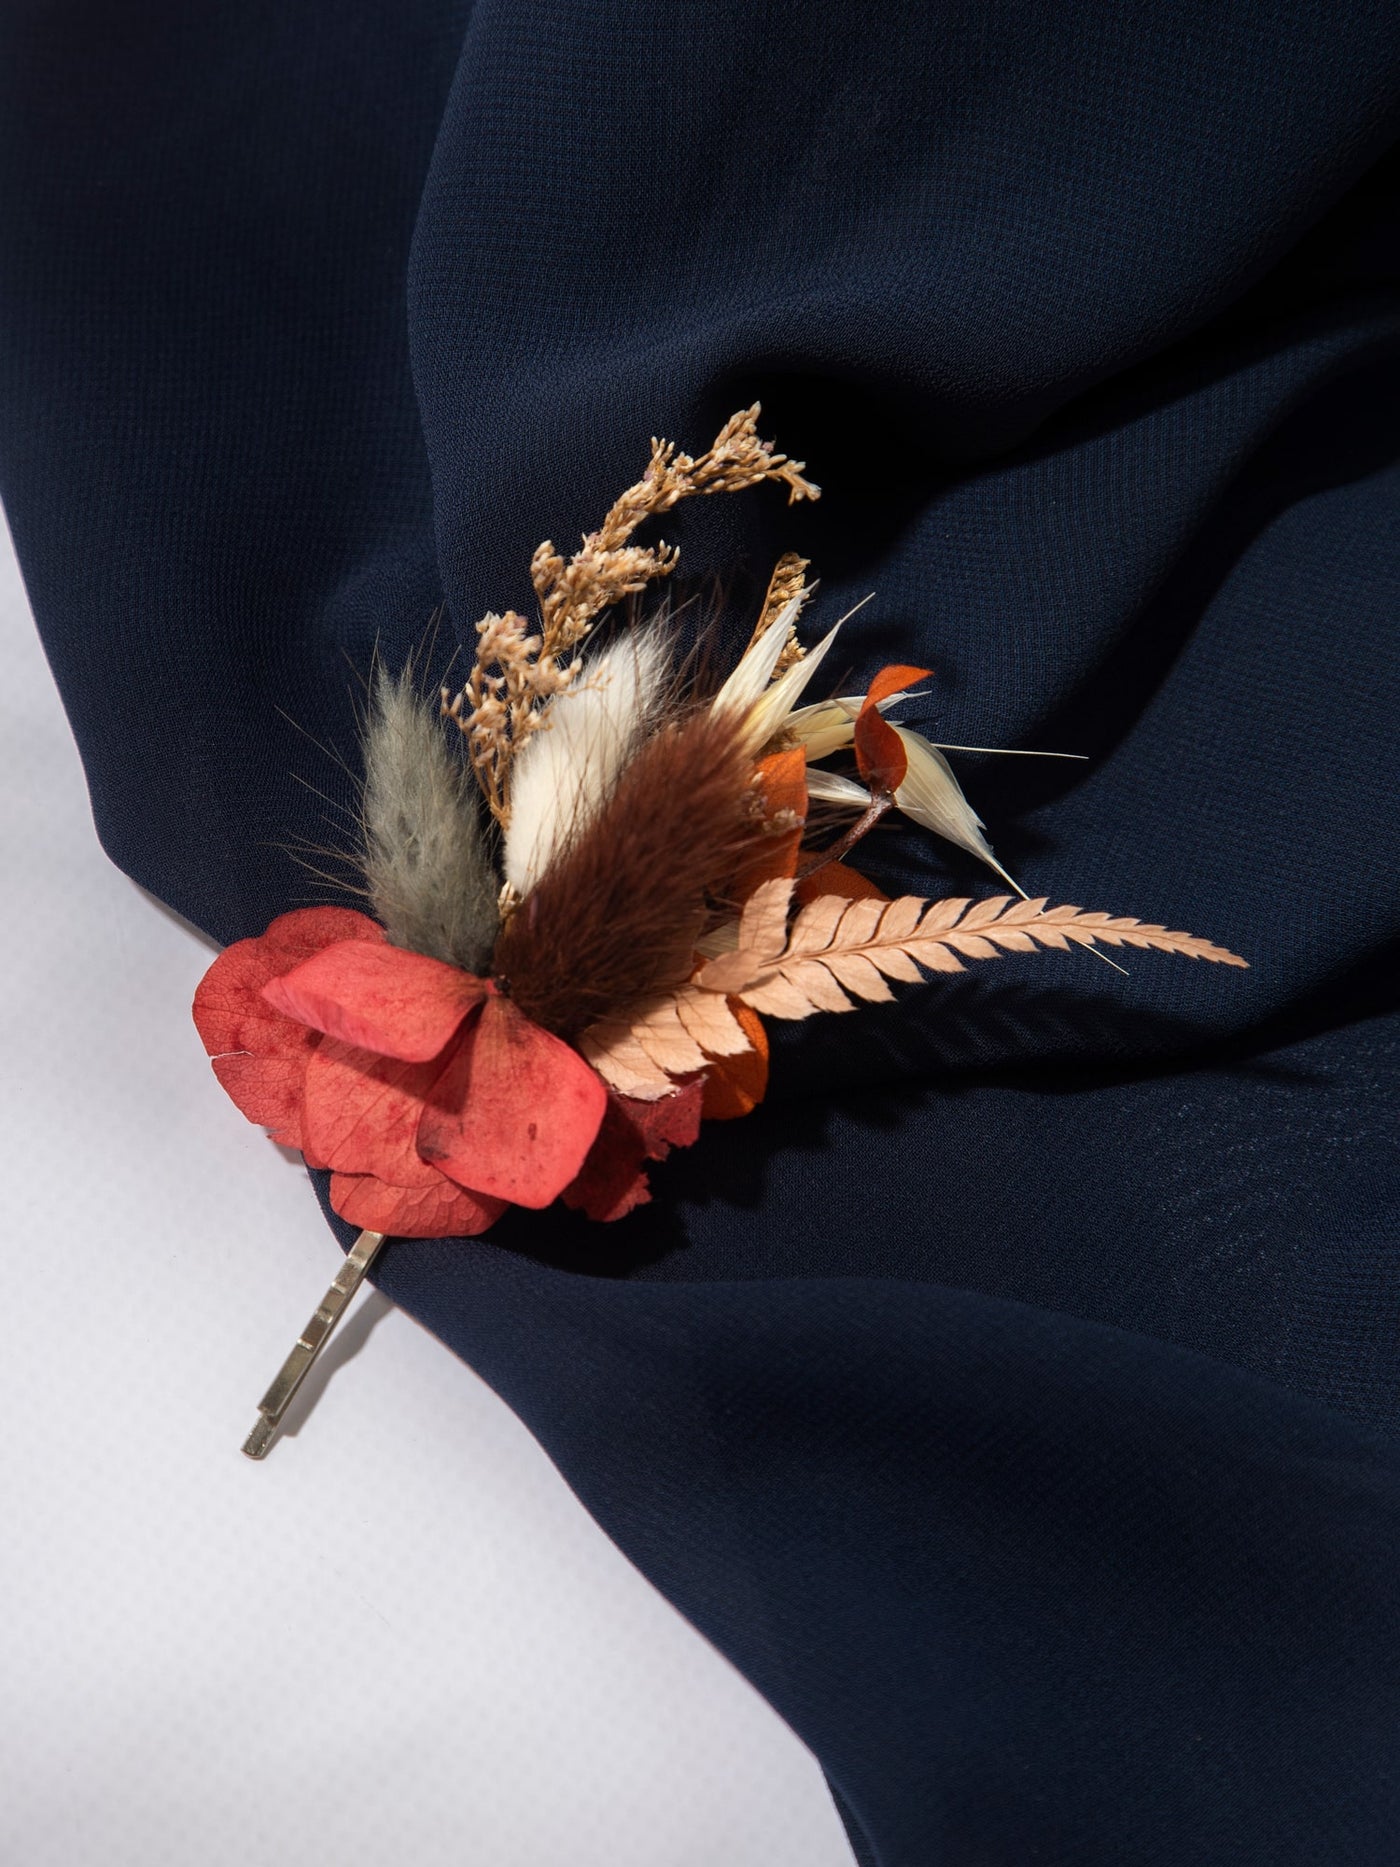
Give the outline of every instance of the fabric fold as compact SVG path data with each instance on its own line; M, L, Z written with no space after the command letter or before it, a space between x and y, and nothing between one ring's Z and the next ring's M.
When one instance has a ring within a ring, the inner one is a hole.
M530 550L589 529L655 432L694 447L748 400L825 489L814 513L763 492L677 511L682 631L704 616L743 642L772 560L798 550L821 576L814 632L875 591L842 631L832 688L850 693L892 659L934 670L913 722L933 741L1088 753L1089 764L965 758L957 773L1009 870L1030 892L1196 927L1248 956L1248 974L1007 956L981 974L781 1035L765 1106L653 1169L654 1203L605 1228L561 1207L508 1217L490 1240L392 1243L383 1287L483 1374L530 1426L600 1524L811 1744L874 1867L1031 1859L1073 1867L1390 1865L1397 1829L1397 1187L1395 720L1400 712L1400 305L1395 264L1400 53L1391 7L1372 2L987 8L517 0L224 10L104 9L83 1L0 21L0 490L109 855L140 883L223 943L254 934L311 894L337 903L357 769L356 678L415 649L437 670L491 608L528 607ZM972 859L882 826L869 866L891 891L978 893Z

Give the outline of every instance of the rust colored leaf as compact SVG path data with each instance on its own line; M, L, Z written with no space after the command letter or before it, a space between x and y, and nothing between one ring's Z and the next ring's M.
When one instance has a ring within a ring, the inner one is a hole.
M882 670L870 683L854 725L854 748L861 777L875 796L896 791L907 775L908 756L904 741L879 711L879 703L926 678L931 670L893 663Z
M854 728L854 748L860 775L874 796L895 792L903 782L908 768L908 758L903 742L898 733L873 706L864 706L857 717Z
M651 1198L645 1162L663 1160L673 1146L691 1146L699 1134L703 1087L695 1078L660 1100L640 1102L610 1092L601 1127L580 1174L563 1192L564 1203L596 1220L615 1221Z
M895 664L891 664L882 669L870 683L863 700L863 710L876 708L879 703L904 690L915 686L921 681L930 677L932 671L926 668Z

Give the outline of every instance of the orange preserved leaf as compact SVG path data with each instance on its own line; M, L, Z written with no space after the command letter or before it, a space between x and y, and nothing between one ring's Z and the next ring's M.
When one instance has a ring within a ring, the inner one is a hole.
M757 763L758 782L764 798L764 814L770 822L788 815L794 820L788 828L777 830L740 872L735 883L736 898L742 902L761 883L795 873L807 814L806 756L801 746L770 754Z
M848 900L887 900L885 893L870 879L854 868L840 861L831 861L797 882L793 899L802 907L822 897L838 896Z
M769 1045L765 1028L757 1013L737 999L730 998L726 1002L749 1040L750 1048L738 1054L715 1059L710 1065L704 1083L703 1117L707 1120L733 1120L746 1116L762 1101L766 1092L769 1070Z

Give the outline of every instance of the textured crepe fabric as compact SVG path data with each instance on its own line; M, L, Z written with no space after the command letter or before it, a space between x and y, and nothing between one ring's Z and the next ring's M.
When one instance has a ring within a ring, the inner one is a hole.
M304 780L347 802L355 669L419 643L439 602L441 654L489 607L528 603L528 552L593 525L660 431L695 449L745 401L827 489L810 512L765 491L681 509L668 524L701 605L738 618L780 548L806 550L824 577L818 620L876 591L843 640L853 682L889 658L933 665L932 737L1088 752L1089 766L968 759L962 773L1005 861L1033 893L1191 927L1248 955L1248 974L1139 954L1125 980L1087 956L1010 957L877 1010L784 1032L770 1103L657 1172L655 1205L607 1231L561 1215L516 1215L487 1240L390 1246L382 1285L494 1382L626 1552L762 1689L820 1757L863 1859L879 1865L1393 1862L1400 1847L1400 1306L1395 989L1400 345L1395 161L1400 29L1390 1L1038 6L516 0L12 6L0 27L0 487L111 856L220 940L252 933L309 891L281 844L335 839ZM895 831L872 854L889 887L983 893L982 871Z

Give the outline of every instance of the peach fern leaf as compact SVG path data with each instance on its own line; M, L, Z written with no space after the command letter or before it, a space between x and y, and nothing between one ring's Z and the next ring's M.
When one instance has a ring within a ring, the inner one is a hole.
M748 901L739 924L735 949L705 963L693 982L702 989L737 997L762 1014L798 1020L818 1011L849 1011L857 1003L891 999L888 979L915 982L926 972L959 972L965 959L992 959L1004 952L1102 945L1139 947L1239 967L1248 962L1201 937L1130 918L1065 906L1047 909L1046 898L1027 900L1002 895L975 902L960 897L931 902L908 895L887 902L824 896L802 909L788 932L786 922L793 883L784 879L763 884Z

